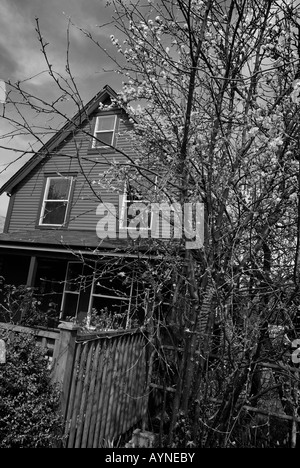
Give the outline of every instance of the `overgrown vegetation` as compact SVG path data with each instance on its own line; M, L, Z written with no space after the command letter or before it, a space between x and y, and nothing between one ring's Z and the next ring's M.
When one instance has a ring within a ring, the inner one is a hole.
M7 352L6 351L7 360L5 364L0 365L0 448L51 448L58 447L62 440L62 422L59 411L59 391L50 384L50 373L45 353L36 343L34 338L24 334L10 333L1 331L0 338L5 340Z
M190 234L183 230L181 238L166 242L156 237L149 239L149 251L159 253L157 262L145 262L149 290L145 318L149 335L149 378L155 385L155 407L160 406L158 429L161 443L167 446L229 447L238 446L296 446L299 423L299 370L290 357L293 342L299 335L300 277L300 77L300 8L298 0L228 0L185 0L147 1L142 6L139 1L111 0L108 5L113 7L113 23L116 29L111 39L117 51L109 56L124 80L119 100L108 107L110 111L118 104L127 109L133 128L126 135L128 152L116 147L121 162L104 160L110 167L104 172L100 163L100 181L89 181L92 187L99 187L98 198L106 189L119 191L125 184L144 201L180 205L203 203L204 243L189 249ZM11 83L4 118L13 124L13 136L27 131L40 142L41 129L40 120L35 128L24 110L46 116L45 133L49 134L51 118L64 116L67 123L71 120L61 109L61 102L68 98L84 120L85 111L68 62L66 78L55 72L47 51L47 44L37 22L37 34L49 73L58 89L58 99L48 103L32 94L28 81ZM92 128L80 133L80 138L90 141L93 136ZM104 51L102 44L87 31L80 31ZM84 161L78 149L77 158L80 169L84 172ZM271 330L282 330L280 343ZM271 411L282 417L267 417ZM133 248L130 242L126 252Z
M25 285L21 285L17 286L9 284L3 284L0 290L1 295L0 314L0 320L7 323L16 324L23 326L33 327L38 326L51 327L59 321L57 319L56 304L51 302L49 303L46 311L41 309L41 303L38 297L37 298L35 288L29 287ZM3 277L1 282L4 282Z
M99 311L95 309L92 309L91 313L85 318L81 321L77 322L76 318L68 318L67 316L67 321L72 321L78 324L82 331L86 333L96 333L102 331L122 330L126 329L126 314L114 314L109 311L107 307ZM137 319L133 319L130 323L130 328L138 328L140 324Z

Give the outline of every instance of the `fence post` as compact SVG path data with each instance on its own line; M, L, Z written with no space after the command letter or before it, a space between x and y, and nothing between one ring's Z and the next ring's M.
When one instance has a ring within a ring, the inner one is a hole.
M55 358L52 369L52 382L59 385L61 389L61 405L62 413L65 419L71 382L75 349L75 344L77 333L79 326L71 322L62 322L58 327L60 331L59 339L56 341L54 354Z

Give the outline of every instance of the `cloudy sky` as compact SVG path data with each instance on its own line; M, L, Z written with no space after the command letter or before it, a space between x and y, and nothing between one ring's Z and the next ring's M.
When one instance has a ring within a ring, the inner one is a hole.
M36 76L31 83L32 89L47 100L52 98L55 94L56 90L48 74L40 72L46 69L35 29L36 23L35 19L38 18L44 39L49 43L47 50L55 70L64 73L66 58L66 44L68 17L78 26L90 31L103 47L108 49L111 47L109 35L114 32L111 25L99 29L99 25L110 22L112 11L105 6L107 0L0 0L0 80L9 80L13 82ZM106 83L118 90L121 84L120 78L114 73L110 72L112 65L106 55L89 40L77 29L72 27L70 31L71 46L70 51L70 59L72 72L76 79L83 101L88 102ZM9 164L16 158L16 154L0 148L0 187L27 160L23 159L17 163ZM6 214L7 196L3 194L0 198L0 215ZM26 148L26 136L15 140L13 146L19 145ZM7 130L5 122L0 117L0 135L4 134ZM2 109L0 103L0 114Z

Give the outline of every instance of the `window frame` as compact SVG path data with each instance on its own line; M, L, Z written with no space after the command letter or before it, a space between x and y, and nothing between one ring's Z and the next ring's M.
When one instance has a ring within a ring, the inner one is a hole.
M136 231L136 227L124 226L125 219L128 220L128 216L127 213L125 218L125 212L128 213L128 203L132 204L137 203L143 203L151 208L148 213L148 217L150 212L151 217L150 221L150 225L147 226L149 227L139 227L139 230L144 231L151 231L153 227L153 213L151 207L151 204L149 200L141 199L136 199L130 200L128 197L128 187L126 182L125 184L122 199L122 203L120 217L120 224L119 228L122 230L127 231L133 230L131 231Z
M64 319L68 316L65 308L68 294L76 297L76 306L74 310L74 318L77 319L80 311L79 308L82 295L85 291L84 282L84 263L74 260L68 261L66 271L62 296L60 315L60 320ZM97 282L101 281L101 278L99 281L99 270L101 266L101 262L99 263L95 263L93 267L94 268L91 287L89 293L88 306L86 313L87 324L89 327L92 314L92 310L94 306L94 298L103 298L112 299L114 302L126 303L126 329L130 319L130 314L132 302L134 283L136 278L134 270L131 273L131 279L128 294L125 292L121 295L114 294L113 291L107 291L107 294L103 293L96 293ZM68 279L71 265L78 265L80 270L76 290L72 291L68 289ZM103 264L103 265L105 269L105 264Z
M65 311L66 295L68 294L77 295L76 309L75 312L74 317L77 318L79 304L81 289L82 283L83 267L83 263L78 261L68 261L66 271L64 283L63 293L62 298L60 316L60 320L67 317L66 316ZM71 291L67 289L68 281L69 267L72 263L73 264L81 265L81 274L80 283L78 289L75 290L77 291Z
M130 321L130 311L131 311L133 291L135 278L135 272L132 270L130 289L129 295L120 296L111 294L100 294L95 293L95 289L97 285L96 283L100 280L96 278L97 272L101 263L98 263L95 268L93 275L93 279L92 286L91 290L87 316L88 324L90 323L90 319L92 314L93 304L93 299L96 297L101 297L116 300L114 301L126 302L129 304L126 308L126 324L125 329L127 329Z
M69 175L45 175L45 181L43 194L41 203L39 219L38 220L38 227L43 227L47 228L54 227L61 227L66 225L68 218L72 193L74 184L75 176L67 174ZM63 223L44 223L43 220L45 215L45 211L47 202L65 202L66 206ZM63 179L61 178L70 180L70 184L68 194L68 198L59 200L51 199L47 198L48 196L51 180L55 179L59 180Z
M100 115L96 115L95 120L92 143L91 149L96 150L106 149L106 150L111 148L114 145L117 126L117 115L115 114L102 114ZM99 120L103 118L107 118L108 117L113 117L114 119L113 126L112 130L108 130L98 131L97 129ZM109 145L104 145L99 144L99 140L98 142L96 134L102 133L106 133L108 132L112 132L111 144Z

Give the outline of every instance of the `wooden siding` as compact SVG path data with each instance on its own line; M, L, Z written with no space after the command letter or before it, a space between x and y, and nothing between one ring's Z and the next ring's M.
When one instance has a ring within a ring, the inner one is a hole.
M85 132L91 133L93 118L83 128L78 130L74 136L69 136L57 150L54 154L42 161L19 185L14 194L13 206L7 228L8 232L23 230L30 230L36 227L40 213L46 174L67 173L77 174L72 200L68 226L69 230L88 230L95 231L99 219L96 215L96 209L100 201L113 203L118 207L118 196L116 192L101 188L97 183L90 187L87 181L101 181L101 174L108 169L112 160L119 161L125 158L117 152L109 151L101 155L91 149L91 136L87 136ZM117 138L117 146L125 151L131 151L127 136L125 135L127 124L120 117ZM94 192L99 192L99 199L97 196Z

